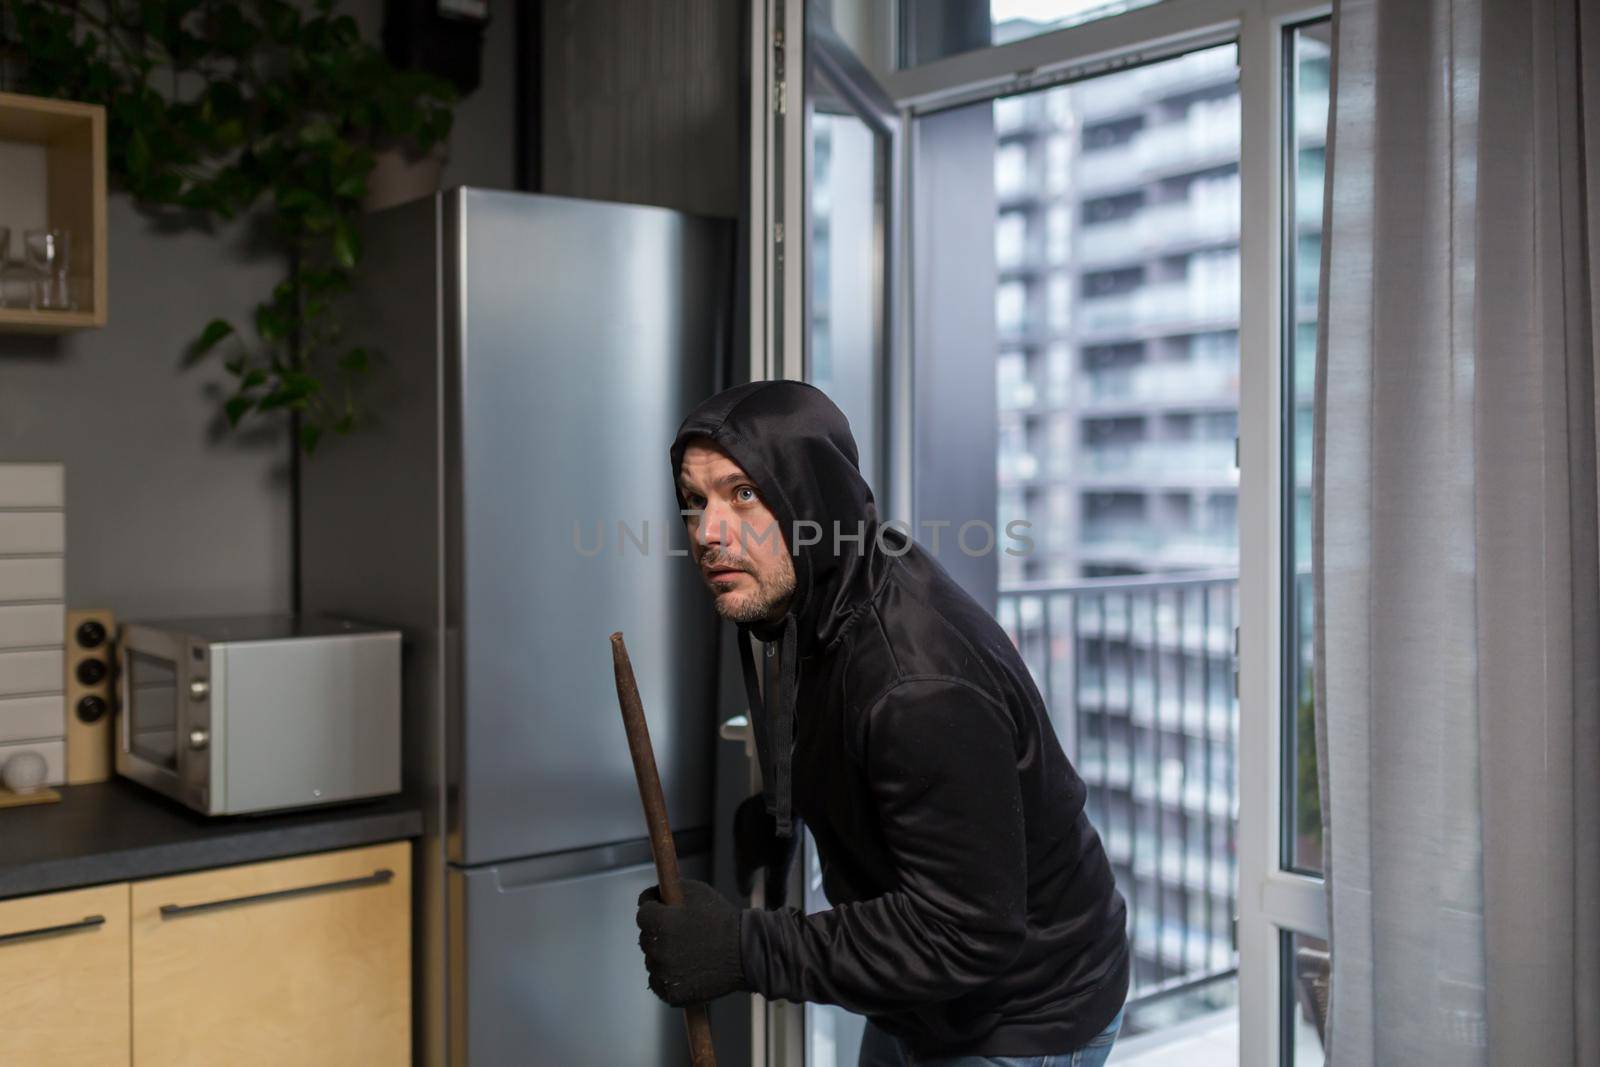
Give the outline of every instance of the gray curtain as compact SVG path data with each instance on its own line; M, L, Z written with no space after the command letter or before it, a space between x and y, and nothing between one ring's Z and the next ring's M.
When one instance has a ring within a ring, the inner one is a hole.
M1349 0L1337 4L1314 471L1315 677L1333 968L1328 1062L1335 1065L1600 1065L1600 599L1594 351L1600 290L1600 4L1571 0Z

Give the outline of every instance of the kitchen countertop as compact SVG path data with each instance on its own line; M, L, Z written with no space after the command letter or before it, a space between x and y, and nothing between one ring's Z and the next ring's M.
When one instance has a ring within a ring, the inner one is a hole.
M403 794L327 807L258 816L205 817L123 778L105 782L60 788L61 802L0 809L0 899L50 891L146 878L416 837L422 833L421 801Z

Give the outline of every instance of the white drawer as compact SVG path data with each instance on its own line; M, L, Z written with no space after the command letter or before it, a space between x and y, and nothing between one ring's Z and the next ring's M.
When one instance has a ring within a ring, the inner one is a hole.
M0 696L8 695L62 693L64 686L64 648L28 651L0 651Z
M0 463L0 508L64 508L64 486L63 465L59 463Z
M18 555L63 554L65 549L64 511L12 511L0 513L0 554Z
M31 601L64 601L64 560L58 557L18 558L0 558L0 602Z
M53 786L65 784L65 745L63 740L0 745L0 772L7 760L19 752L31 750L37 752L45 758L47 768L45 784Z
M64 607L61 603L24 605L0 605L0 649L33 648L60 646L64 643Z
M65 734L65 719L64 698L60 695L0 699L0 744L15 742L62 738Z

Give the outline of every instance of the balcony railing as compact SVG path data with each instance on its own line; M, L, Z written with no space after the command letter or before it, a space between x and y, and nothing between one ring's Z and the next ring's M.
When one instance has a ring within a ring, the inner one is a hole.
M1199 574L1080 580L1066 583L1019 583L1001 590L997 617L1021 652L1044 698L1057 734L1087 787L1087 811L1105 845L1128 908L1128 927L1134 955L1132 999L1146 1000L1229 976L1236 968L1237 701L1233 676L1233 630L1237 609L1237 575L1231 571Z

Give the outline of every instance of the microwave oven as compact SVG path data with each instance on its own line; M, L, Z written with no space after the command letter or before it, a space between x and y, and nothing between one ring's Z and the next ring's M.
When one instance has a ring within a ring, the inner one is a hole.
M337 619L288 616L263 616L124 623L119 632L115 763L117 772L210 816L254 813L380 796L400 790L401 635L398 631Z

